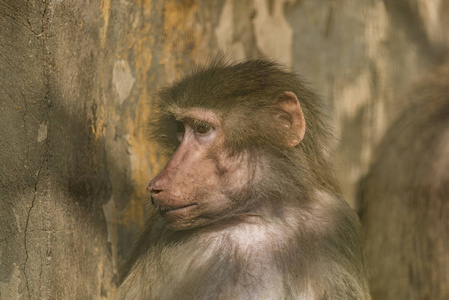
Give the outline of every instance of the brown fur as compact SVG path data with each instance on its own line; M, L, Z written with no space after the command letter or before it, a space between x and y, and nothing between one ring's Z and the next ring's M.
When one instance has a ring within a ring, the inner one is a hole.
M377 156L367 176L361 185L360 199L361 203L361 215L366 235L365 244L371 277L370 284L373 298L380 300L423 300L427 299L438 300L449 299L449 66L446 66L414 88L409 97L409 106L392 125L386 134L377 152Z
M151 136L164 145L170 155L175 153L164 171L150 183L155 205L162 213L153 215L136 246L125 273L126 277L118 291L116 299L328 299L352 300L369 299L366 286L357 216L338 195L338 188L325 152L327 142L330 137L321 101L296 75L285 71L277 64L262 60L254 60L228 66L220 59L206 68L202 68L162 91L159 98L157 114L151 118ZM189 112L219 124L214 145L204 148L195 141L190 144L185 136L180 146L176 136L176 121L185 120ZM172 220L163 217L163 206L194 202L199 205ZM196 156L205 157L186 168ZM186 195L177 194L179 189L185 189ZM302 115L307 123L303 141L304 124ZM294 95L298 95L300 107L291 101L298 101Z

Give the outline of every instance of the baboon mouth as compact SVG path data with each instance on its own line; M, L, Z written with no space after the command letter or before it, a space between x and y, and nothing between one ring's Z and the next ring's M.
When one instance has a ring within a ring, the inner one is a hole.
M160 213L164 214L170 212L174 211L178 211L189 207L195 206L198 204L196 203L191 203L193 204L189 204L181 206L171 206L160 207L159 209Z

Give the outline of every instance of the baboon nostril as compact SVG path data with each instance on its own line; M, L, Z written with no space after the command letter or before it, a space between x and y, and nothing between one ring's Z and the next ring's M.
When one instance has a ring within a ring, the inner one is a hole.
M152 193L150 194L157 194L161 192L163 190L159 188L154 186L154 185L151 181L146 188L148 190Z
M151 188L151 190L150 190L152 194L157 194L161 192L162 190L161 189Z

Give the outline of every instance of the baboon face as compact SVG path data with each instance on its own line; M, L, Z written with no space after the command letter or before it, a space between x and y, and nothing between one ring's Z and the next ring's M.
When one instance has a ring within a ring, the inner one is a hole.
M178 108L172 108L172 126L176 126L176 130L167 130L175 135L179 145L163 171L149 183L148 188L151 192L153 204L168 223L172 230L187 229L203 225L238 214L250 213L257 201L257 197L252 193L260 180L264 163L267 159L262 151L243 149L236 150L226 145L226 121L221 114L210 109L198 108ZM278 130L282 146L286 148L293 148L303 139L305 131L305 120L296 95L290 92L286 92L273 99L273 104L269 109L271 118L262 122L269 122ZM257 125L250 130L257 130ZM267 115L265 108L263 116Z
M179 142L179 146L161 173L149 183L148 188L151 192L152 202L159 212L166 220L171 228L175 230L187 229L203 225L224 217L234 211L249 190L250 184L254 183L257 166L249 162L249 155L244 152L231 154L224 148L224 132L221 118L211 110L197 109L184 110L180 109L173 114L176 119L176 136Z

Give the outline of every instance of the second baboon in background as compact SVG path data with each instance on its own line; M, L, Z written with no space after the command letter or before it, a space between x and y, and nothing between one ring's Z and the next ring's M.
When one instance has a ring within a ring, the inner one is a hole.
M390 127L377 150L377 155L366 178L362 181L360 189L360 213L364 227L366 253L370 276L370 287L373 299L380 300L449 300L449 66L445 66L413 89L409 96L409 106Z

